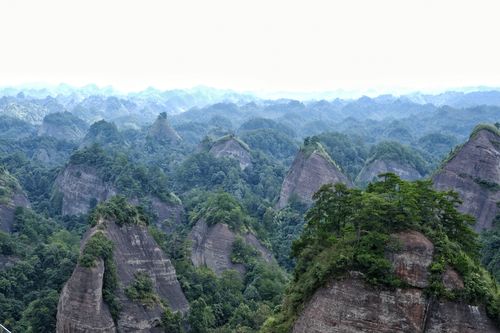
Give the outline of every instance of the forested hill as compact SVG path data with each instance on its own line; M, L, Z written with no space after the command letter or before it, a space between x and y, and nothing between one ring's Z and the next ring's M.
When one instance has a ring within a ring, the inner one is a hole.
M469 326L469 332L498 332L499 299L497 282L500 278L498 194L500 187L499 138L500 116L499 91L432 95L385 96L309 101L260 99L252 95L203 88L173 91L148 90L131 94L119 94L109 89L60 87L35 90L1 89L0 93L0 323L14 332L111 332L115 331L219 333L294 332L342 332L361 327L378 331L435 332L446 323L461 322L456 331ZM328 297L345 289L341 309ZM356 326L346 327L342 310L352 313ZM395 307L383 301L395 298L403 301ZM378 317L377 307L389 316Z

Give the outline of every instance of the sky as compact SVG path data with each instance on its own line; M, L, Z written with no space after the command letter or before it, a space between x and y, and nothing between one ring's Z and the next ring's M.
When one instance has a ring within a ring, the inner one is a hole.
M92 83L102 86L111 85L123 91L135 91L151 86L162 89L185 88L201 85L245 91L277 92L353 91L397 92L411 90L429 91L468 86L500 86L500 21L498 17L500 2L496 0L359 0L331 1L309 0L305 1L283 0L182 0L177 1L159 0L0 0L0 87L33 83L53 84L66 83L79 86Z

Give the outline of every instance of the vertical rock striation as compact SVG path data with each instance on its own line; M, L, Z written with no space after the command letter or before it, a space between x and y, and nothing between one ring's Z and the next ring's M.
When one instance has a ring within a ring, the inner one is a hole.
M129 299L125 292L125 288L133 283L135 274L139 272L144 272L151 278L155 295L162 300L174 311L186 312L188 308L188 303L180 287L174 267L149 234L147 227L140 225L125 225L120 227L114 222L101 220L99 225L91 229L84 239L82 249L92 234L101 230L114 246L112 259L116 266L116 275L118 282L118 287L115 293L122 309L117 321L113 322L111 315L102 297L104 270L106 269L102 260L97 263L96 267L89 268L78 265L69 280L64 287L59 300L57 319L57 332L160 332L159 325L163 311L161 305L156 301L151 305L143 305L139 301Z
M252 164L250 150L247 145L232 135L228 135L219 139L215 142L214 142L209 151L212 155L218 158L225 157L233 158L238 161L242 170L243 170Z
M373 287L365 283L358 272L352 272L342 280L332 280L323 287L317 290L304 307L293 327L293 333L424 333L496 333L500 331L487 316L483 306L475 306L462 303L429 299L425 294L424 288L429 285L428 269L434 253L434 246L425 236L418 232L412 231L392 235L401 243L401 248L397 253L388 254L396 274L408 287L393 290ZM447 288L464 288L458 273L449 268L443 276L443 282Z
M225 270L234 269L243 274L245 270L242 264L234 264L231 260L231 256L233 248L233 244L236 239L237 234L229 228L228 224L220 223L210 226L203 220L199 220L188 235L191 242L191 262L197 267L206 266L214 271L217 275L221 275ZM251 233L247 233L241 236L245 243L255 248L263 260L269 263L276 261L270 251L262 245L258 239Z
M470 214L476 218L475 230L479 231L492 228L492 222L500 212L497 203L500 202L500 136L497 131L490 129L476 129L468 140L442 167L433 178L435 188L439 190L454 190L458 193L463 202L459 208L462 212Z
M97 203L102 202L121 193L110 183L104 181L95 167L79 164L70 164L57 176L54 186L54 200L60 205L62 215L76 215L88 213ZM176 223L180 223L183 219L184 215L184 209L181 203L171 202L165 202L154 196L151 195L144 199L149 202L151 211L156 215L156 221L159 227L164 230L162 222L168 219ZM137 198L128 198L129 202L135 205L141 204Z
M278 210L284 208L292 197L295 196L301 201L307 204L311 204L314 193L317 192L322 185L332 183L342 183L352 185L348 178L344 175L318 143L318 148L314 148L308 152L303 148L299 151L294 161L283 182L277 206Z

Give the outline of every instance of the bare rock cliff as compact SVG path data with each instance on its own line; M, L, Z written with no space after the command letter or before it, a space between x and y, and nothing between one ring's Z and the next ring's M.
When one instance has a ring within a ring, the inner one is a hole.
M217 140L210 149L209 152L218 158L225 157L236 159L239 163L242 170L250 166L252 162L250 153L248 148L240 141L233 137L229 137Z
M240 264L235 264L231 261L231 257L234 241L236 240L237 234L233 231L225 223L220 223L210 226L203 220L199 220L188 235L191 242L191 262L197 267L206 266L214 271L218 276L224 271L230 269L234 269L244 274L244 267ZM262 245L258 239L251 233L247 233L241 236L247 245L254 247L265 261L269 263L276 261L270 251Z
M417 333L496 333L500 331L487 316L484 308L461 303L446 301L433 301L427 298L423 289L429 284L428 267L432 261L434 246L425 236L418 232L404 232L394 235L402 245L400 251L389 255L396 274L409 286L393 290L379 289L366 284L357 272L352 272L344 280L332 280L323 287L317 290L301 312L293 328L293 333ZM463 282L455 271L449 269L443 276L443 283L449 288L463 288ZM449 282L452 275L453 283Z
M92 208L91 206L99 202L104 201L117 194L117 190L110 184L103 181L94 167L83 165L74 165L70 164L57 176L55 183L55 187L56 195L60 195L62 215L72 215L85 214Z
M121 227L113 222L105 221L98 226L91 229L84 239L82 249L92 233L102 229L107 238L114 244L113 259L116 266L116 273L118 281L118 287L115 292L122 309L117 321L113 322L108 309L102 298L102 294L104 267L102 260L93 268L88 268L78 265L70 279L64 287L60 297L57 318L57 332L160 332L158 326L160 322L163 310L159 304L144 305L127 297L125 293L125 288L133 283L135 273L140 272L146 272L153 282L155 295L164 300L173 311L187 312L188 308L188 303L182 291L173 266L149 234L147 227L136 225L125 225Z
M83 165L74 165L70 164L59 174L55 182L55 198L60 201L62 215L71 215L86 214L94 205L121 193L111 184L102 180L98 172L94 167ZM162 221L169 220L177 223L183 220L184 212L183 204L164 202L153 196L146 198L151 207L152 212L156 215L156 221L159 227L162 227ZM139 202L136 198L128 198L130 203L138 206Z
M367 184L377 179L378 174L393 173L397 175L402 179L411 181L416 180L422 178L422 176L415 168L410 165L406 165L395 161L385 160L381 160L377 159L364 166L360 172L356 179L356 183L361 184Z
M312 204L312 195L317 192L322 185L332 183L343 183L350 186L351 182L327 156L317 151L313 152L309 155L302 151L299 151L294 161L283 182L277 206L278 209L284 208L292 196L297 196L297 198L307 204Z
M491 228L493 220L500 212L496 202L500 202L500 136L488 130L483 129L476 132L442 168L433 178L435 188L441 190L453 190L458 192L463 202L460 207L460 211L470 214L476 218L475 230L479 231Z
M103 259L97 261L96 267L89 268L77 266L69 280L64 287L61 293L58 306L57 317L57 327L56 329L58 333L77 333L98 332L107 333L116 332L116 328L107 305L104 303L102 292L104 271L105 269Z

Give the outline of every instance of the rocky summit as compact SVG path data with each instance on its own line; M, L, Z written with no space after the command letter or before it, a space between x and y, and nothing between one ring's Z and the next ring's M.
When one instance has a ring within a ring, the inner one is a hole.
M171 127L167 119L167 114L164 112L159 115L155 121L151 126L148 131L148 136L153 139L157 140L161 142L166 142L177 143L183 140L178 133Z
M168 306L172 311L187 312L188 304L177 280L175 269L143 225L119 225L113 221L100 219L98 225L89 230L82 243L82 253L84 254L94 236L101 233L111 242L113 249L112 257L107 260L97 257L93 265L87 267L80 261L61 293L59 301L57 316L57 332L160 332L159 326L164 306ZM148 300L133 298L132 294L127 291L137 278L139 274L146 275L152 284L151 294ZM116 280L115 303L119 304L119 316L113 316L108 305L104 301L106 274L113 274Z
M243 142L232 135L227 135L215 141L212 145L209 151L212 155L218 158L225 157L231 158L237 160L242 170L246 168L252 164L251 156L249 147Z
M465 144L454 151L433 178L435 187L440 190L453 190L459 193L462 203L460 210L471 215L476 218L475 230L491 229L493 221L500 211L497 204L500 200L500 137L498 129L491 126L478 126L472 133L469 139Z
M105 181L97 168L93 166L84 164L69 164L63 169L55 180L53 198L60 205L62 215L73 215L86 214L99 203L121 193L111 182ZM160 227L164 227L162 223L166 220L177 223L183 220L184 210L182 204L176 197L172 195L172 200L168 201L161 200L157 197L153 195L149 195L140 202L136 197L129 198L129 202L137 205L141 203L146 204L154 215L155 221Z
M284 208L293 197L307 204L311 204L313 195L322 185L333 183L342 183L351 185L351 183L323 148L320 143L313 143L303 147L297 154L294 161L283 182L278 202L276 206L279 209Z

